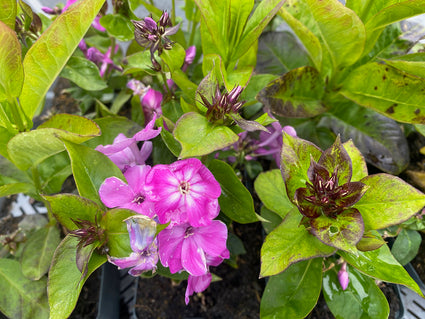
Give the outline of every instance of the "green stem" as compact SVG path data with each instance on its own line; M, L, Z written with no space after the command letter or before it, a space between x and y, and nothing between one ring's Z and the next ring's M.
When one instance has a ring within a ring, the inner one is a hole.
M176 13L176 11L175 0L172 0L172 8L171 21L173 26L175 25Z
M26 127L23 122L19 111L20 108L16 98L10 98L9 97L8 102L10 106L10 109L16 125L17 126L19 131L22 132L26 131Z
M188 46L192 46L193 44L196 31L196 30L198 23L197 21L193 21L192 28L190 35L189 43ZM195 14L196 16L196 13L198 9L196 9Z
M171 97L172 95L172 93L168 85L167 80L165 74L162 70L162 68L160 72L160 73L162 77L164 83L164 87L165 86L167 91L167 95Z
M3 107L2 103L0 103L0 117L1 121L5 124L9 132L16 134L18 133L18 131L12 124Z

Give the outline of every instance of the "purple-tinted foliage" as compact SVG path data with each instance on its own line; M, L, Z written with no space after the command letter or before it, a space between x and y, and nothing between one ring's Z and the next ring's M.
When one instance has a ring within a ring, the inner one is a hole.
M161 223L181 224L187 222L191 225L196 227L210 224L212 219L218 215L219 211L218 197L221 195L221 188L211 172L202 164L200 160L192 158L178 161L169 165L156 165L149 174L146 181L146 188L149 199L155 202L155 211Z
M156 223L152 220L143 216L133 216L125 220L128 227L127 228L129 235L132 252L129 257L120 258L108 257L108 261L122 269L127 268L133 268L129 270L129 274L133 276L138 276L144 272L152 270L155 271L158 260L158 254L157 241L155 237L156 229Z
M130 209L140 214L153 218L155 214L154 209L154 204L147 196L144 187L148 173L151 169L151 167L147 165L138 165L127 169L124 175L128 183L126 183L116 177L107 178L100 187L99 192L100 197L105 206L112 208L117 207Z
M213 220L208 226L194 227L187 223L166 228L158 234L158 244L159 254L161 262L164 266L169 267L171 273L175 273L184 270L193 276L201 276L207 274L209 265L208 260L216 261L212 264L217 266L217 262L229 257L229 252L226 247L227 233L227 228L225 224L217 220Z

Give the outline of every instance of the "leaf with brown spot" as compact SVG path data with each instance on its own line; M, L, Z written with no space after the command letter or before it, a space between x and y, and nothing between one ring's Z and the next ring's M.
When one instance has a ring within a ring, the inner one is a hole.
M327 110L322 101L324 90L324 84L320 77L319 73L316 69L307 66L292 70L281 77L268 84L257 96L257 100L264 104L265 106L270 108L274 114L287 117L312 117L322 113Z
M349 99L359 104L372 109L384 115L400 122L419 124L425 124L425 116L420 114L425 110L425 95L422 93L425 88L425 79L409 75L401 71L390 66L377 63L370 63L362 66L351 72L344 82L340 93ZM377 86L377 90L373 89Z

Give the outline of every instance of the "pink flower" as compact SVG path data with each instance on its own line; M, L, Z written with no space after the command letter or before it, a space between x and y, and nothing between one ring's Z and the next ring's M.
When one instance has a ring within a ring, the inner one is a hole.
M144 188L146 177L151 168L147 165L140 166L131 167L123 174L129 184L127 184L118 178L114 177L107 178L100 187L99 194L102 201L109 208L117 207L130 209L138 213L152 218L155 214L154 209L154 203L147 198Z
M127 84L127 88L131 89L134 93L136 95L140 95L138 96L143 97L147 92L150 88L149 86L146 87L142 82L135 79L131 79Z
M159 219L159 223L167 223L171 221L171 225L175 224L179 224L187 222L191 225L196 227L210 224L212 219L218 215L219 211L218 197L221 195L221 188L211 172L204 166L199 159L189 159L181 160L169 165L156 165L152 170L146 180L146 189L151 200L155 202L155 211Z
M153 114L161 115L162 113L161 105L163 97L161 93L162 92L157 91L153 89L149 89L140 99L143 110L143 111L145 118L145 122L149 122L153 118Z
M144 142L140 150L137 145L137 141L131 138L127 138L124 134L120 133L114 140L114 144L105 146L99 145L96 149L109 157L112 162L114 163L124 172L130 167L138 165L144 165L146 160L150 156L152 149L152 142L148 141Z
M185 294L185 302L187 306L188 304L190 299L189 298L194 292L198 293L203 291L207 289L211 282L212 278L212 277L211 273L207 272L206 274L199 276L193 276L189 275L187 288Z
M152 152L152 142L147 141L160 134L161 128L155 129L154 128L156 117L155 113L152 119L145 128L140 131L130 138L127 138L124 134L120 133L114 140L113 144L107 145L99 145L94 149L106 155L124 172L130 167L137 165L143 165ZM145 141L139 152L137 144L140 141Z
M341 268L338 273L338 279L341 286L344 291L348 286L350 280L349 279L348 273L347 270L347 264L348 263L344 262L341 267Z
M201 276L207 274L209 265L208 260L213 261L212 265L216 265L218 260L222 260L229 257L229 252L226 247L227 233L227 228L225 224L217 220L213 220L208 226L194 227L187 224L178 225L162 230L158 235L158 244L159 254L161 262L165 267L169 267L171 273L175 273L185 269L191 276Z
M116 66L111 58L112 54L112 47L109 47L106 53L104 54L94 47L92 47L87 50L86 55L87 59L95 63L99 66L100 66L100 75L102 78L105 74L107 70L109 65L114 69L119 70L117 71L122 71L122 68L120 66ZM118 51L119 47L117 44L115 47L114 54Z
M281 124L278 122L274 122L271 124L271 128L269 128L270 133L264 132L260 132L260 143L256 145L257 149L255 151L255 155L258 156L272 155L275 161L278 166L280 165L280 154L282 147L283 142L282 139L282 133L284 132L292 136L296 136L296 130L291 126L286 126L282 128Z
M130 268L129 274L133 276L138 276L143 272L152 270L155 271L158 260L157 242L155 237L156 229L156 223L152 220L144 216L133 216L125 220L127 224L127 229L129 233L130 241L130 245L133 251L129 257L120 258L108 257L109 262L119 267L119 269Z

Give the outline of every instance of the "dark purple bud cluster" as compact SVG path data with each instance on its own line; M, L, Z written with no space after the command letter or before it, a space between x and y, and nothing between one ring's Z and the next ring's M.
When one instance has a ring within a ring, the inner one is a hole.
M157 22L150 17L146 17L145 19L138 21L132 20L135 27L135 39L138 44L146 48L150 47L151 60L155 70L159 71L161 68L160 64L155 60L154 54L157 50L159 56L162 54L163 50L169 50L173 47L173 42L166 37L174 34L179 30L179 24L172 26L171 20L167 12L164 11L160 18L158 22Z
M203 105L208 108L206 115L207 119L211 122L221 122L221 124L228 124L227 121L234 122L230 117L230 119L225 115L237 114L245 101L238 101L243 89L240 85L233 88L230 92L226 93L221 93L218 84L214 93L211 104L206 97L201 94L200 95Z
M94 243L97 241L101 244L98 246L102 246L106 241L104 233L104 229L100 228L97 223L93 223L89 221L80 219L76 220L72 219L72 220L79 229L74 230L70 232L70 235L79 238L79 242L78 247L80 249Z
M323 214L329 217L334 218L343 212L343 210L355 204L364 194L367 188L362 182L349 182L339 186L338 179L338 168L337 166L332 174L322 165L316 162L312 158L308 173L308 177L310 181L306 183L306 188L298 188L295 193L295 198L298 208L302 215L308 218L317 218Z

